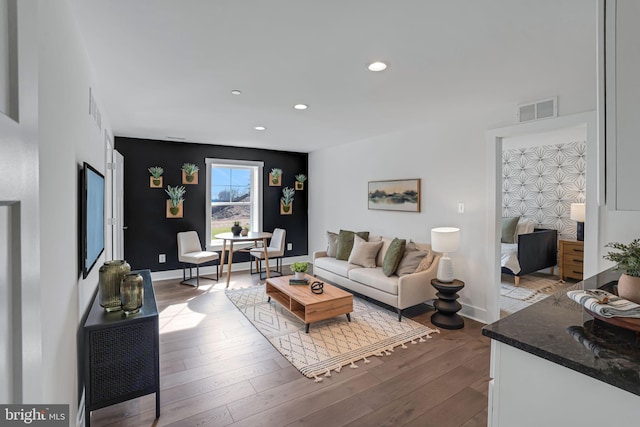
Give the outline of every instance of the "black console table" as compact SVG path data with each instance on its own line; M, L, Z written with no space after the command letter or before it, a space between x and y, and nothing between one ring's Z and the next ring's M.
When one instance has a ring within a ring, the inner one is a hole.
M156 393L156 418L160 416L159 347L159 323L156 303L149 269L136 272L141 274L144 280L144 300L139 313L126 317L122 311L106 313L99 303L99 294L95 297L83 328L85 364L84 372L85 378L85 426L90 427L91 411L148 394Z
M464 288L464 282L456 279L449 283L440 282L436 279L432 279L430 284L439 291L435 295L439 298L433 303L436 311L431 318L431 323L444 329L460 329L464 327L464 319L456 313L462 308L460 303L456 301L459 297L457 292Z

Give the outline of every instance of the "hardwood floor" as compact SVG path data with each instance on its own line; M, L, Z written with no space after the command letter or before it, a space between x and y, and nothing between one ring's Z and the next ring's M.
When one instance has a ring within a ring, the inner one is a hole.
M465 318L464 330L443 331L424 343L397 350L390 356L372 358L370 364L352 370L347 367L318 383L301 375L250 323L226 297L224 279L219 283L203 280L199 289L181 285L178 280L154 282L160 321L161 418L155 420L154 394L94 411L91 420L93 426L324 426L457 426L474 427L487 425L487 384L489 380L489 356L490 340L480 334L481 324ZM230 288L259 286L257 275L233 273ZM432 311L407 313L414 320L432 327L429 321Z

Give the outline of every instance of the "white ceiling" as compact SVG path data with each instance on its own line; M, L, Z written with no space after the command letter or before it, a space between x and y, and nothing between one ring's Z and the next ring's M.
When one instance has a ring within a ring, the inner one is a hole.
M328 146L360 140L428 124L440 111L509 103L515 112L517 104L551 96L569 75L558 72L569 64L571 55L582 63L570 66L591 66L583 61L595 47L595 1L571 0L207 0L72 0L72 4L96 75L98 102L109 118L115 135L166 140L175 136L194 142L309 152ZM365 68L372 60L386 60L390 65L386 71L374 74ZM293 110L293 103L309 103L307 111ZM266 132L252 130L255 125L267 126ZM242 90L242 96L231 95L232 89Z

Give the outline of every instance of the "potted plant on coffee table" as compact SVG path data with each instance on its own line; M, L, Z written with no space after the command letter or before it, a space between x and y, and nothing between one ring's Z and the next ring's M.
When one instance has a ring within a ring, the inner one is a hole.
M640 239L634 239L629 245L616 242L609 243L604 246L617 250L619 252L610 252L603 258L616 263L615 269L623 270L624 272L620 277L618 281L618 295L623 298L640 304Z
M308 270L308 262L295 262L291 264L290 268L294 274L294 278L297 280L304 280L305 278L305 274Z

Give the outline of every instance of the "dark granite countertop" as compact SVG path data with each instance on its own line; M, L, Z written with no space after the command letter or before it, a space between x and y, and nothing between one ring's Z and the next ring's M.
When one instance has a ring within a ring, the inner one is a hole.
M482 334L491 338L635 394L640 396L640 333L617 327L594 318L586 312L582 306L569 299L566 295L567 290L603 288L611 292L620 275L620 271L608 270L578 283L573 286L483 328Z

